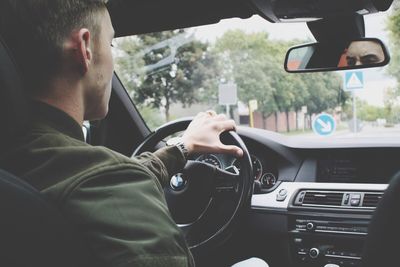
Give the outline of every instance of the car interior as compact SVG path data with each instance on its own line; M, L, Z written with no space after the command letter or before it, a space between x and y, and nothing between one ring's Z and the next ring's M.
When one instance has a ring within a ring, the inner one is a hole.
M188 162L183 172L189 176L191 183L185 192L178 193L171 179L171 187L164 190L173 217L182 230L195 258L197 266L230 266L239 261L252 257L262 258L272 267L400 266L400 261L397 256L400 233L399 228L400 186L399 165L400 144L396 138L382 140L362 138L355 144L339 138L331 142L310 139L305 141L287 138L271 131L241 126L234 132L226 132L220 137L224 143L237 145L244 150L244 157L236 162L231 158L218 155L217 160L224 166L235 166L223 169L196 162L196 158L211 156L199 155ZM109 0L107 5L118 37L211 24L230 18L245 19L257 14L270 23L282 23L294 21L305 21L316 40L322 44L330 44L339 38L344 42L365 37L364 16L388 10L393 0L300 1L282 0L244 0L192 1L172 0L168 1L150 0L145 1ZM35 189L21 179L3 171L0 165L0 209L2 216L0 223L0 266L85 266L90 252L72 226L63 220L62 215ZM115 74L113 78L109 113L103 121L90 122L85 140L92 145L107 147L129 157L164 146L164 139L184 130L192 120L181 119L166 124L155 130L151 130L130 97L120 78ZM29 110L23 92L24 80L18 70L18 64L0 33L0 121L3 126L0 132L0 148L7 146L8 138L22 129ZM323 50L313 59L327 71L333 70L331 62L337 62L338 50L333 59L323 56ZM385 52L387 57L381 65L390 63L390 53ZM0 19L3 28L9 22ZM312 67L310 71L322 71Z

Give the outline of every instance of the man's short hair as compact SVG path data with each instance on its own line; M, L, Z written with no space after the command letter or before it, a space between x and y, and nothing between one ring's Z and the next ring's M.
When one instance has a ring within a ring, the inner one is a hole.
M99 12L106 9L105 5L108 0L6 0L8 7L5 8L0 5L3 20L0 26L1 33L9 47L13 52L16 59L20 67L30 93L37 94L46 84L59 70L62 54L62 48L64 40L74 29L87 28L91 31L93 37L96 38L100 31L100 19Z

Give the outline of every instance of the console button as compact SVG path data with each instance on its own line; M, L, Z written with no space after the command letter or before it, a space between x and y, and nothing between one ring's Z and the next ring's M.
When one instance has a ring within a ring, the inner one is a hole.
M286 189L282 189L279 191L279 195L282 196L286 196L287 194L287 190Z
M287 190L285 189L281 189L276 196L276 200L279 201L284 201L286 199L287 195Z
M294 238L294 243L299 244L301 244L303 240L302 238Z
M304 225L296 225L296 229L301 230L305 230L306 228L306 226Z
M305 194L305 192L301 192L298 199L298 202L303 202Z
M361 199L361 195L359 194L352 194L350 200L350 205L353 206L359 206Z
M306 229L310 231L314 230L315 228L315 227L314 223L310 222L306 224Z
M347 205L348 205L350 197L350 194L348 193L346 193L344 197L344 204Z
M311 248L309 251L309 256L314 259L316 259L319 255L319 250L316 248Z

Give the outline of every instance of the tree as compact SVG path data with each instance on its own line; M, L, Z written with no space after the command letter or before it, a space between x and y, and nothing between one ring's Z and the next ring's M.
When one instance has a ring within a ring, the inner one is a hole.
M273 85L272 81L276 71L279 67L273 55L277 47L270 42L266 33L255 33L247 34L240 30L234 30L228 31L221 37L217 40L214 48L221 57L223 64L222 77L227 81L234 81L238 87L238 95L240 100L245 103L253 99L258 100L258 109L261 113L264 119L277 110L274 99L274 94L276 90Z
M248 34L240 30L226 32L222 37L218 39L215 45L215 49L221 56L224 63L223 76L226 80L235 81L239 89L239 97L241 101L246 102L252 99L257 99L259 108L263 118L264 128L266 127L265 122L267 117L273 113L281 112L285 112L288 119L289 111L299 111L302 106L308 106L311 113L319 113L343 104L346 100L346 96L341 87L342 82L340 76L334 73L290 74L286 73L283 68L283 61L286 52L290 46L301 41L277 41L268 39L267 33L254 33ZM287 130L289 130L289 120L287 119Z
M387 27L389 31L390 42L391 54L391 63L389 67L389 74L396 78L399 83L400 81L400 3L395 1L392 8L391 14L387 22ZM400 90L398 87L397 90Z
M357 98L356 100L356 104L358 108L358 109L357 113L359 118L364 121L372 122L376 122L377 120L378 119L387 118L387 114L385 108L371 105L366 101L365 100L361 100ZM349 113L352 113L351 109L350 111L349 109Z
M140 105L150 106L157 109L164 109L166 121L170 121L170 116L169 112L171 104L179 102L185 106L189 106L197 101L201 98L201 94L211 86L215 86L216 82L212 82L218 72L216 69L212 69L214 59L212 58L212 54L208 52L208 44L196 40L182 29L177 31L167 31L143 35L121 42L117 47L124 50L125 54L117 58L117 64L124 80L130 84L127 86L134 101Z
M314 114L324 112L334 108L338 106L343 106L348 98L348 95L343 91L342 86L342 82L341 77L337 74L333 72L325 72L323 73L311 73L303 75L303 80L305 84L309 91L309 96L306 103L308 107L308 114Z
M389 123L395 123L395 119L394 110L397 105L398 107L400 93L398 89L389 87L385 90L384 99L384 105L386 110L387 116L386 118Z

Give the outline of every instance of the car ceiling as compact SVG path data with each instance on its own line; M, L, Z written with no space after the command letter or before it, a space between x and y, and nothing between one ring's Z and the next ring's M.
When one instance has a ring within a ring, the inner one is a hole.
M314 1L302 0L200 0L109 0L107 5L115 28L117 37L145 33L162 31L216 23L223 19L236 17L241 18L248 18L255 14L259 14L267 20L273 22L283 22L282 19L287 20L293 20L301 18L323 18L340 21L343 16L348 17L352 17L360 12L363 14L374 13L387 10L394 0L318 0Z
M243 0L201 0L203 1L193 0L109 0L108 7L116 32L116 36L118 37L136 34L154 32L216 23L222 19L235 17L244 18L248 18L256 13L249 1Z

